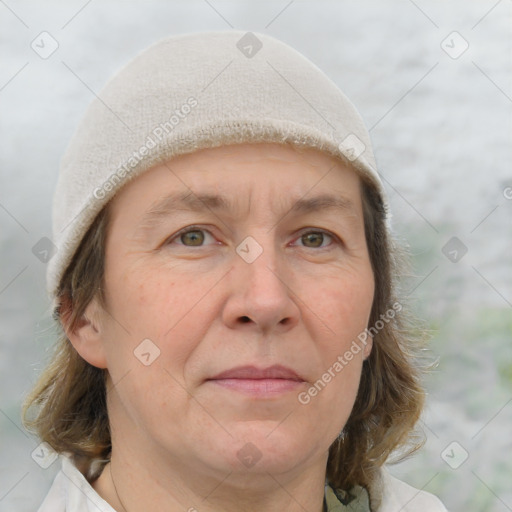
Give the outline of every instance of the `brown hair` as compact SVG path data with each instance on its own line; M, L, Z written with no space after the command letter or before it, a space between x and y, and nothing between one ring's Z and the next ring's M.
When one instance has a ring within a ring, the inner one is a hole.
M405 310L396 297L400 277L410 266L405 250L390 236L385 223L385 210L379 194L373 185L363 182L363 208L366 239L375 282L375 293L368 325L375 326L380 321L382 327L375 332L370 326L368 330L374 334L371 355L364 361L360 385L353 409L341 435L330 447L327 468L327 477L332 486L347 490L356 484L371 489L376 482L377 471L388 459L392 452L396 453L395 463L403 459L421 447L425 439L413 430L422 412L425 400L425 393L420 381L423 370L431 363L421 363L420 355L425 341L423 334L415 334L416 321ZM394 314L392 319L384 322L380 319L398 303L401 307L399 314Z
M421 372L417 357L420 348L419 339L414 338L405 314L401 312L389 321L375 334L371 354L363 365L362 376L354 407L342 433L330 447L327 468L327 478L332 487L347 490L358 484L371 489L379 469L393 451L400 449L403 456L412 453L421 444L412 432L424 405L424 393L419 380ZM42 374L23 407L24 425L59 452L72 452L78 467L93 481L100 472L94 470L94 461L108 459L111 449L111 442L106 401L106 370L96 368L81 358L69 341L59 321L61 331L52 361ZM403 252L390 237L385 225L385 211L379 194L373 184L362 178L362 188L365 234L375 281L375 292L369 324L374 325L396 302L395 296L399 274L405 263ZM108 205L98 215L82 241L61 281L59 296L69 314L64 320L63 310L60 318L73 330L88 304L95 295L104 306L104 250L109 220ZM37 415L30 420L28 416L32 406L38 406ZM59 310L54 317L59 320Z

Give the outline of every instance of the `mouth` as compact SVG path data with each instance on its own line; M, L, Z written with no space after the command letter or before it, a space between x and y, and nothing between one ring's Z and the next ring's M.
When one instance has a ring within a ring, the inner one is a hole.
M304 384L305 380L292 369L279 365L275 365L263 369L259 369L253 366L243 366L234 368L223 372L207 380L213 384L232 391L239 392L255 396L273 396L296 390Z

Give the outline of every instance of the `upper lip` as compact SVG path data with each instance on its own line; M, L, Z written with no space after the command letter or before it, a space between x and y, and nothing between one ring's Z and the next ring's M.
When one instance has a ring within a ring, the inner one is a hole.
M209 379L209 380L232 379L253 379L257 380L262 379L281 379L303 381L304 379L297 374L294 370L281 365L275 365L261 369L254 366L241 366L230 369L220 373Z

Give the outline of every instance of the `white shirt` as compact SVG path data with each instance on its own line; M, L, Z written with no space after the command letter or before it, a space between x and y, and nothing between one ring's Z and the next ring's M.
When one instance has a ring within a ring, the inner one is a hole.
M62 468L57 475L47 496L37 512L116 512L109 504L98 495L80 471L76 467L67 455L60 455ZM429 493L414 488L390 475L387 470L382 470L384 492L381 505L376 512L448 512L438 498Z

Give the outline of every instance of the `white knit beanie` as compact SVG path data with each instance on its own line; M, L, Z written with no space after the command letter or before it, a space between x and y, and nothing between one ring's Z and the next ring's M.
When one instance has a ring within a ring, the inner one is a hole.
M353 168L376 185L387 211L386 196L377 172L369 135L357 110L335 84L314 64L288 45L265 34L232 30L183 34L167 38L146 49L114 76L88 108L63 157L53 203L53 241L57 248L47 267L47 290L55 308L60 281L86 232L99 212L124 184L150 168L173 157L201 149L246 142L288 142L298 146L316 148L352 164Z

